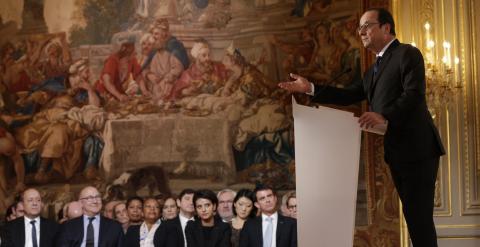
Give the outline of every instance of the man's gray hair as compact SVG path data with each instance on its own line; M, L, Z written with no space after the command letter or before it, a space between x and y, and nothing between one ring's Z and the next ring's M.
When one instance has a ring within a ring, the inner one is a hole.
M221 194L228 192L229 192L233 193L233 197L235 197L237 192L231 189L225 188L227 189L224 189L220 190L217 194L217 198L219 198Z

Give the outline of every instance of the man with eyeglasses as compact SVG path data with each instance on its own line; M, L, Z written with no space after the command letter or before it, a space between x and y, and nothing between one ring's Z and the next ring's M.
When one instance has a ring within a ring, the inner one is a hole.
M25 190L22 194L22 200L24 207L24 216L18 218L8 223L6 227L8 236L2 244L1 246L28 247L33 247L54 246L55 240L59 228L57 223L40 216L43 208L43 202L39 191L33 188Z
M289 211L290 214L288 215L291 217L297 219L297 206L296 193L294 192L287 197L286 204L286 206Z
M57 246L62 247L119 247L123 245L124 234L121 225L117 222L101 215L102 204L101 195L96 188L89 186L82 189L79 196L79 200L82 204L83 208L83 215L79 217L70 220L64 223L60 235Z
M440 156L445 153L442 143L427 106L425 96L425 70L423 57L418 49L410 45L400 43L395 36L395 26L392 15L386 9L374 8L366 11L362 16L357 31L365 48L376 54L376 62L364 75L364 79L353 83L348 87L343 89L332 87L314 85L301 76L290 74L294 81L278 83L280 87L293 92L302 92L312 95L314 102L347 105L367 99L369 106L368 111L363 113L359 119L360 127L370 128L380 124L388 125L384 138L384 159L389 166L394 183L403 205L403 210L412 242L414 247L437 247L435 226L433 221L434 191Z
M236 192L230 189L223 189L217 193L218 202L218 206L217 211L223 222L231 222L234 216L233 211L233 201L236 195Z

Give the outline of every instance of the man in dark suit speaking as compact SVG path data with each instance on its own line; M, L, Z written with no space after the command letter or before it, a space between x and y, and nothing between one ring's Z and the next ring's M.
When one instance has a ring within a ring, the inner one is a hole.
M8 236L2 244L2 246L27 247L41 247L54 246L56 236L58 232L58 224L55 222L47 219L40 216L43 206L41 196L38 190L32 188L25 190L22 194L22 200L24 207L24 216L16 219L8 223L6 227Z
M445 152L438 133L427 107L425 96L425 71L423 58L419 50L412 46L400 43L396 38L394 21L392 16L387 10L379 8L367 10L361 17L358 29L364 47L377 55L376 63L364 75L363 81L358 81L343 89L326 86L317 86L300 76L291 74L294 81L278 83L280 87L293 92L303 92L311 95L314 102L347 105L367 99L369 106L369 111L363 113L359 119L359 126L369 128L379 124L388 124L384 139L385 160L389 167L398 193L403 205L403 210L412 242L414 247L430 247L437 246L435 226L433 220L433 215L435 182L440 158Z
M79 197L83 207L83 215L65 222L62 227L58 241L57 246L62 247L119 247L123 246L123 241L124 235L121 225L115 221L102 216L100 214L102 207L101 195L96 188L89 186L81 190Z
M240 234L240 247L297 247L297 229L296 220L292 218L283 216L277 212L277 197L273 189L267 186L260 185L254 190L255 198L254 205L261 211L261 215L253 219L248 220L245 224Z

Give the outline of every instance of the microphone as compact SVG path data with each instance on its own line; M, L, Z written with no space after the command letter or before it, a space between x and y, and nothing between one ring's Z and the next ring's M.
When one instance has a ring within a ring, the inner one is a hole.
M323 90L338 79L344 75L352 71L352 69L351 67L347 67L334 77L328 81L324 84L322 86L318 91L319 92L314 92L314 94L311 99L312 100L313 100L320 95Z

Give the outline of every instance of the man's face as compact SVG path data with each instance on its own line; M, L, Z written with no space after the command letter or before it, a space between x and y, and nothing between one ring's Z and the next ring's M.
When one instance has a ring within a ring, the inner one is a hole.
M198 61L202 64L210 61L210 49L208 48L203 48L199 51L198 58L197 56Z
M154 43L149 40L151 39L148 39L141 43L142 54L147 55L151 52L154 46Z
M378 19L378 13L375 11L368 11L363 14L360 20L358 32L364 47L374 52L379 52L383 47L383 37L386 31L385 29L386 25L380 26Z
M84 214L88 216L92 216L92 217L96 215L101 211L102 207L101 195L96 188L92 187L87 187L82 190L80 194L80 198L79 198L82 204Z
M195 194L191 193L193 194L185 194L181 199L177 199L177 204L180 209L180 212L184 212L188 214L190 214L194 213L193 196Z
M23 202L18 202L15 210L15 216L16 218L24 216L24 207Z
M159 46L163 46L165 43L168 37L168 31L159 28L155 28L154 30L153 28L152 34L154 38L156 41L156 45Z
M106 204L104 210L103 216L108 218L113 219L113 209L115 205L119 203L119 201L111 201L107 203Z
M290 213L290 216L294 218L297 218L297 201L295 197L291 197L287 202L287 207Z
M128 57L129 58L134 56L135 54L135 47L134 45L131 45L127 46L125 51L126 57Z
M24 192L23 197L23 203L25 216L29 217L30 218L34 218L40 215L43 206L42 201L40 194L37 190L33 189L29 189Z
M228 192L228 191L220 194L218 198L219 202L218 208L218 212L221 218L225 219L226 218L231 218L233 215L233 211L232 207L234 198L234 194L232 192Z
M273 214L276 210L277 198L273 193L273 191L269 189L265 190L263 190L257 191L256 196L257 201L255 202L255 206L263 213L269 215Z

